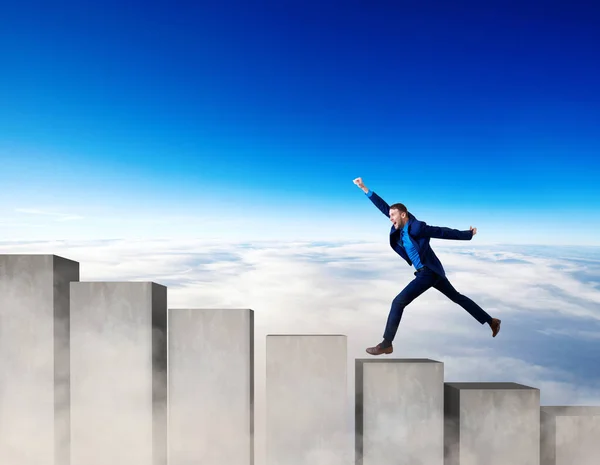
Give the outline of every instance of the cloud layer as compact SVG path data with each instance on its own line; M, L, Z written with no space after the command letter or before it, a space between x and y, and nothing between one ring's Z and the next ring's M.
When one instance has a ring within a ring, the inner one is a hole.
M349 401L353 399L354 381L354 359L367 357L363 349L380 342L391 301L413 277L413 271L385 243L267 242L230 243L187 240L107 241L0 243L0 253L37 253L58 255L81 262L81 281L152 281L168 286L168 307L173 308L250 308L255 310L256 450L259 463L264 452L264 367L265 335L270 334L295 333L347 334L348 338ZM433 289L420 296L405 311L395 343L395 358L430 358L444 362L446 381L512 381L540 388L542 405L600 404L600 377L597 373L600 331L600 252L596 249L548 249L529 247L486 247L433 243L453 285L503 322L500 336L492 339L489 327L480 325L464 310ZM349 432L353 425L353 417L349 414Z

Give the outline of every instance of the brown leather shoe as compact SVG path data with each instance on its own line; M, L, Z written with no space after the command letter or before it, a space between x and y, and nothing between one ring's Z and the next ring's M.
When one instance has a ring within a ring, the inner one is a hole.
M385 348L384 349L381 342L380 344L376 345L378 346L368 348L367 347L366 352L372 355L391 354L393 351L393 345L391 345Z
M496 336L500 330L501 320L499 319L493 318L490 324L490 326L492 329L492 336L495 337L497 337Z

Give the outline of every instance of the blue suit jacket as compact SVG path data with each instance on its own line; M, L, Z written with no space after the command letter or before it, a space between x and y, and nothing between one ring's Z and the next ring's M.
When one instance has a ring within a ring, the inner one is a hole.
M422 264L441 276L445 276L445 272L440 261L431 248L429 244L430 238L448 239L455 240L471 240L473 236L472 230L462 231L445 227L432 226L428 225L423 221L418 220L415 216L408 212L409 219L408 224L408 235L411 241L418 252ZM403 245L399 243L400 231L395 229L392 224L389 237L390 247L397 253L411 266L413 265ZM370 199L377 208L389 219L389 213L390 207L385 201L374 192L370 191Z

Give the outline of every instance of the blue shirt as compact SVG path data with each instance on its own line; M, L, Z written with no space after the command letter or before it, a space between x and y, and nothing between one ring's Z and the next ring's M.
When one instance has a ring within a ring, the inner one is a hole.
M408 234L408 221L400 231L400 236L398 241L398 245L404 247L411 261L416 269L423 267L418 252L414 246ZM368 190L369 191L365 194L369 197L371 197L372 191Z
M399 245L403 245L407 253L416 270L423 266L420 260L418 252L414 246L408 234L408 221L400 231Z

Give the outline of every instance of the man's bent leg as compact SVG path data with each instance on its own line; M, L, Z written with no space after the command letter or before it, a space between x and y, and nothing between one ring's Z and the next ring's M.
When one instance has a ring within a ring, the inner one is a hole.
M393 299L383 338L386 344L390 343L394 340L403 312L404 308L420 295L433 286L436 276L433 272L427 270L417 273L415 278Z
M452 285L446 277L440 276L437 282L432 286L435 288L446 296L451 300L461 306L479 322L483 325L486 323L490 324L493 318L471 299L464 295L459 293Z

